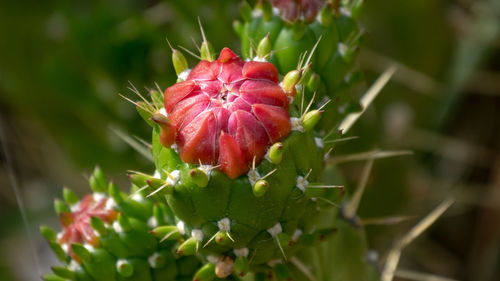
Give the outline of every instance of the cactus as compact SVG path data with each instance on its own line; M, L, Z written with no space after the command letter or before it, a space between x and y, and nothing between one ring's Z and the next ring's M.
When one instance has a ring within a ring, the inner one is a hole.
M120 192L114 184L108 184L98 168L89 180L94 193L79 201L69 190L65 190L65 202L56 200L56 210L60 216L64 230L59 236L47 228L41 229L54 251L66 266L54 268L54 275L48 275L45 280L173 280L185 277L199 281L221 278L232 280L301 280L310 275L295 257L311 255L311 250L330 249L338 273L332 280L376 280L376 269L365 261L366 245L355 213L357 204L337 209L344 202L344 189L339 179L329 180L336 171L331 166L326 174L324 160L342 135L338 130L339 123L350 113L362 109L349 95L352 86L359 81L359 72L352 70L361 32L355 21L362 1L277 1L261 1L253 8L245 1L241 7L244 23L235 22L235 28L242 40L243 57L239 57L229 48L223 48L216 59L211 45L204 35L200 50L200 62L191 69L181 51L172 48L172 62L179 80L164 91L150 90L151 101L145 98L135 104L139 113L153 129L150 149L155 165L154 173L130 172L132 188L130 197ZM331 239L331 244L321 243Z
M335 233L334 227L316 230L313 217L342 197L343 189L338 186L326 186L321 183L323 171L323 156L330 147L323 145L323 141L315 136L314 128L322 114L322 109L300 108L300 100L296 99L297 90L303 70L294 70L285 75L280 84L278 71L271 63L255 60L243 61L226 47L221 52L217 60L203 60L191 70L186 68L179 72L179 82L165 90L164 101L158 91L152 92L152 102L139 109L146 120L154 120L152 151L156 168L155 176L137 173L130 176L135 185L149 187L152 194L163 196L175 215L181 220L192 236L178 247L178 253L183 255L214 254L223 255L234 261L240 276L249 271L269 270L269 261L278 260L285 261L303 247L313 245L323 237ZM179 56L178 50L173 52L174 56Z

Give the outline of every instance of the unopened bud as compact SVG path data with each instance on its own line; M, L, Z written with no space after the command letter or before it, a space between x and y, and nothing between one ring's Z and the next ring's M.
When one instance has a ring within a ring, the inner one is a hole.
M286 74L283 80L283 88L287 94L293 91L295 87L295 86L300 80L302 76L302 72L299 70L292 70Z
M231 241L229 237L227 232L223 231L218 231L216 234L215 238L214 238L216 243L222 245L226 245L230 244Z
M177 226L168 225L166 226L160 226L156 228L154 228L151 232L154 236L161 240L166 240L173 241L178 240L182 238L182 236L177 227Z
M270 147L269 152L269 160L274 164L280 164L282 160L283 152L283 145L281 142L277 142Z
M322 115L323 111L317 110L312 110L304 115L302 119L302 128L303 126L305 132L307 132L313 129L319 121Z
M179 246L177 250L177 254L185 256L197 254L196 253L198 249L199 245L200 242L193 237L191 237L185 241Z
M119 274L120 275L124 277L128 277L132 276L134 272L134 268L132 264L128 261L123 259L119 259L116 264L116 268Z
M249 269L249 263L248 258L244 257L236 257L234 266L234 270L236 274L240 277L242 277L246 275L248 273Z
M183 72L188 69L188 65L187 61L185 57L181 52L176 49L173 49L172 56L172 61L175 71L178 77L182 72Z
M191 178L193 181L197 186L202 188L207 186L209 181L209 179L206 173L199 169L195 168L195 169L190 170L189 174Z
M269 57L272 48L269 33L259 42L257 49L257 57L260 58L264 59Z
M215 279L216 278L215 269L215 264L211 263L207 263L196 272L193 279L195 281L210 281Z
M253 194L257 197L261 197L262 196L267 192L269 188L269 184L266 180L262 179L260 180L259 180L253 185L252 190Z
M214 54L213 56L214 51L212 45L206 40L202 42L200 49L200 55L202 60L213 61L214 59Z

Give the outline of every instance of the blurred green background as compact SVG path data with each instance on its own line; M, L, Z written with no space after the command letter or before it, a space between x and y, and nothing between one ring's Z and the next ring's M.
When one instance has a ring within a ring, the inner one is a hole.
M173 44L196 50L195 43L201 40L197 19L201 19L207 36L217 51L225 46L239 50L239 41L231 27L233 20L239 18L238 1L221 0L157 1L118 0L112 1L7 1L0 1L0 141L5 149L0 156L0 280L39 280L40 273L47 272L55 259L36 230L41 223L57 226L58 222L52 211L52 201L66 184L81 194L87 191L86 176L97 163L118 182L126 183L125 170L151 170L151 164L119 138L115 130L148 140L149 129L136 113L134 107L118 95L133 97L129 82L141 90L154 86L156 81L162 89L175 82L166 36ZM404 252L400 267L408 270L431 273L458 280L500 281L500 0L416 0L396 1L367 1L361 23L367 35L359 60L359 67L365 72L367 88L390 64L397 63L399 68L392 80L349 134L359 138L343 145L334 152L335 156L366 151L376 148L387 150L411 149L415 155L377 160L361 204L361 218L366 219L370 247L383 259L393 242L449 194L454 194L457 201L451 210ZM349 185L355 188L363 162L340 164ZM30 240L24 229L13 186L16 182L27 213ZM410 216L410 220L390 225L367 225L376 217Z

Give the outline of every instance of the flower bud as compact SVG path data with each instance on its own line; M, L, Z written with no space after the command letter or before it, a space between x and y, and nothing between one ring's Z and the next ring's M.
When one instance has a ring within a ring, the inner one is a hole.
M183 72L188 69L188 64L186 59L184 55L179 51L175 49L173 49L172 56L172 62L174 66L175 71L178 77L182 72Z
M323 111L317 110L312 110L304 115L302 119L302 125L303 127L305 132L307 132L313 129L319 121L322 115Z

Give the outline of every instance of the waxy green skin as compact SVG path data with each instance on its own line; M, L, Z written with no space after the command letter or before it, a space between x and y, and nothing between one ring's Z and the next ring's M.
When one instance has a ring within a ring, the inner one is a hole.
M205 235L204 244L218 231L217 222L226 217L231 221L230 235L235 242L229 241L228 245L220 245L214 242L207 245L203 250L213 251L223 253L233 248L241 248L246 247L256 251L250 253L254 264L264 263L273 258L282 258L282 254L267 230L279 222L282 226L285 234L291 236L298 227L305 233L310 230L314 223L311 218L309 209L315 209L317 203L310 199L309 191L303 192L296 186L297 176L305 176L310 172L308 182L319 182L322 176L322 149L317 147L314 141L313 133L292 132L283 142L283 157L279 166L264 159L257 167L258 173L262 176L276 169L274 173L266 178L270 188L262 197L256 197L252 192L252 186L246 174L232 181L225 175L215 169L211 172L208 186L201 188L190 180L189 171L198 165L185 164L178 159L173 161L174 150L162 146L159 142L159 131L156 127L153 136L153 153L158 170L163 177L168 177L162 170L168 171L179 170L181 174L179 181L171 193L165 194L168 204L179 219L183 221L190 229L202 229ZM326 194L325 190L320 190L319 196ZM303 217L308 213L308 218Z

